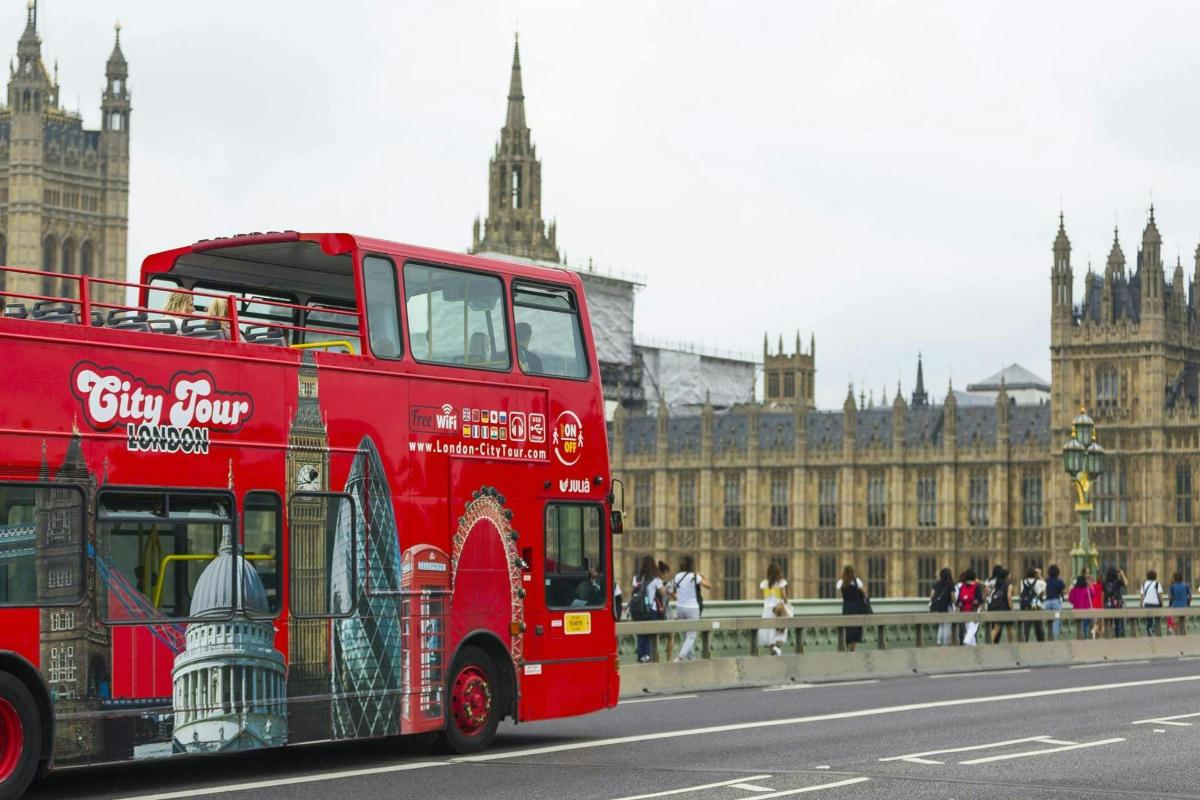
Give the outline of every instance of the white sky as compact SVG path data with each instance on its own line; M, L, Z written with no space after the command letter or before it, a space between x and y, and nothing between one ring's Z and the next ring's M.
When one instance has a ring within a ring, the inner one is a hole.
M763 333L817 335L818 405L840 407L848 380L893 394L898 375L910 393L917 350L924 352L929 387L940 398L952 373L957 389L1013 360L1048 378L1050 248L1062 202L1079 283L1089 258L1102 269L1117 217L1127 260L1133 262L1151 195L1170 264L1180 252L1190 277L1200 226L1195 130L1200 129L1199 8L1189 3L1020 2L983 6L958 2L535 2L223 0L189 3L142 0L41 0L40 20L47 66L59 59L63 105L82 108L87 126L95 128L114 19L120 18L133 95L130 266L148 253L216 235L268 229L346 230L454 250L468 247L473 217L486 212L486 168L504 116L514 26L520 26L527 115L543 164L543 210L559 221L559 243L573 262L642 275L648 286L638 297L636 335L760 353ZM22 0L1 0L0 38L14 55L25 14Z

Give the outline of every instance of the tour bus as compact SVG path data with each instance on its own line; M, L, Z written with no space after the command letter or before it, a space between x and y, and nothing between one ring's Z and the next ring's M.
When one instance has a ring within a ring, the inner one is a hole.
M0 397L0 800L17 797L46 768L438 731L451 752L474 752L488 746L504 716L520 722L588 713L616 705L619 679L613 615L611 537L622 528L610 477L600 376L581 282L576 274L342 234L282 232L213 239L147 257L138 284L17 268L0 268L0 362L5 386Z

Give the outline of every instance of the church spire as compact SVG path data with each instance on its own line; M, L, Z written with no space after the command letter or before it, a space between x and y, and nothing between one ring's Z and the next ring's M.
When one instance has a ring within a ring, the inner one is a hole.
M911 406L915 408L928 406L928 395L926 391L923 372L923 359L921 354L919 353L915 388L912 394Z
M519 39L514 36L514 45L508 101L508 107L505 128L520 130L525 128L524 98L522 82L519 49Z

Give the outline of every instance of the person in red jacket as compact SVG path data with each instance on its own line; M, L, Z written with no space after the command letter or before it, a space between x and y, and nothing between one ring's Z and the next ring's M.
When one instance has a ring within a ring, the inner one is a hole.
M1090 585L1092 608L1104 608L1104 584L1103 577L1098 570L1096 578ZM1105 626L1103 618L1095 621L1095 629L1094 638L1100 638L1103 636ZM1085 569L1084 576L1090 578L1089 574Z
M1068 599L1073 609L1077 610L1098 607L1093 604L1093 594L1086 571L1077 577L1068 595ZM1092 619L1084 619L1079 621L1082 633L1082 638L1088 638L1091 632Z

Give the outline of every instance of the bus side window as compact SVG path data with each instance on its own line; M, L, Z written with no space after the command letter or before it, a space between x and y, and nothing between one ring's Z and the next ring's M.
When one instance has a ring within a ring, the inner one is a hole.
M391 260L377 256L366 256L363 261L364 296L366 304L370 346L374 355L379 358L398 359L402 354L395 268Z
M602 511L600 505L552 503L547 505L545 517L545 581L547 606L551 609L602 608L606 603L606 567L602 539Z
M358 527L360 516L350 495L313 492L294 492L289 503L289 606L292 617L313 618L346 616L353 611L357 596L358 567L355 543L360 533Z
M243 503L243 551L246 562L256 573L266 592L267 602L267 617L273 617L278 613L280 606L280 589L279 585L282 531L282 504L278 494L271 491L251 491L246 494ZM256 610L251 610L250 616L262 615Z
M76 605L81 601L84 584L84 529L83 520L84 494L79 487L68 484L0 484L0 606L56 606Z
M506 371L511 367L502 281L495 276L410 263L404 265L404 284L411 354L418 361Z
M514 282L513 299L518 364L523 372L529 374L580 379L588 377L589 367L575 295L569 288Z
M219 616L232 613L227 593L214 592L210 597L196 591L202 575L218 558L223 548L232 554L237 538L234 529L234 503L228 493L208 492L114 491L102 491L97 503L98 569L101 578L117 601L107 604L107 623L135 623L147 619L167 617ZM244 598L250 611L267 614L263 596ZM216 576L217 583L227 580L231 586L234 576L230 566L227 576Z

